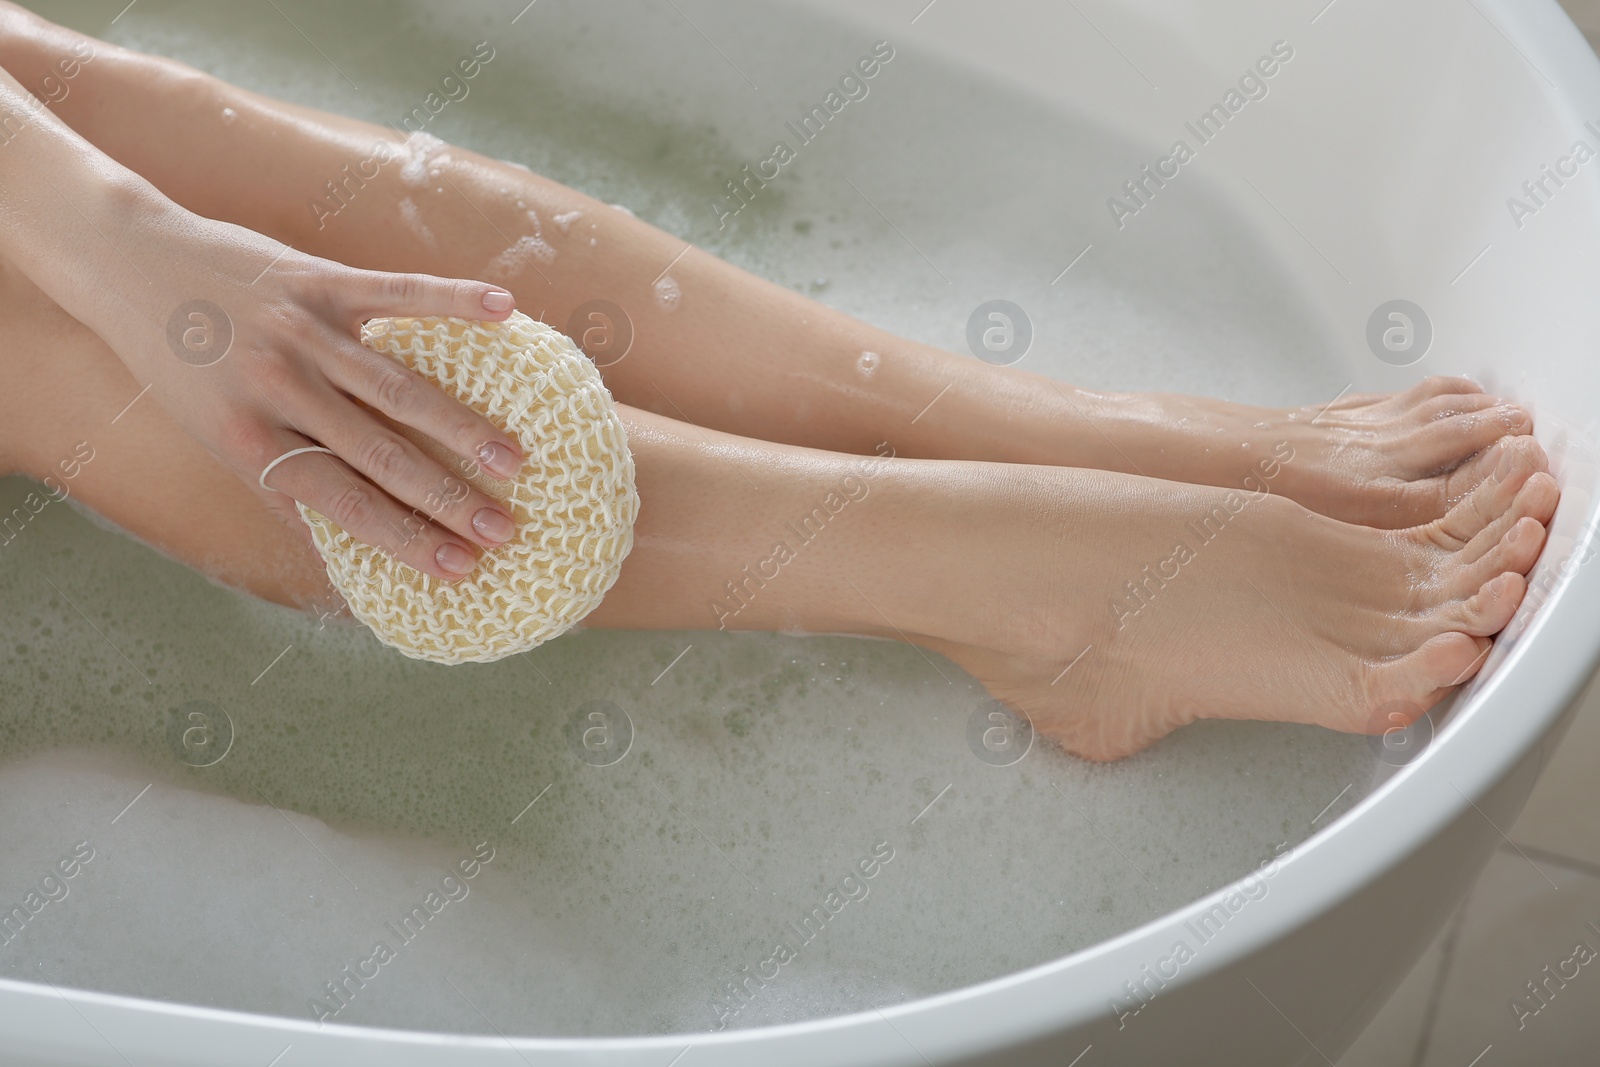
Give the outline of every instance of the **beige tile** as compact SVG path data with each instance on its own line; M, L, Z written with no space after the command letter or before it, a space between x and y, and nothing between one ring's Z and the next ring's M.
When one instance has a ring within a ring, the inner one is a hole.
M1565 739L1545 770L1519 820L1509 832L1514 841L1569 856L1600 866L1600 676L1589 685Z
M1593 47L1600 52L1600 0L1563 0L1562 5Z
M1573 20L1586 34L1591 34L1600 29L1600 0L1563 0L1562 5Z
M1562 745L1547 767L1511 835L1559 886L1572 879L1575 886L1596 889L1600 884L1577 873L1587 862L1600 871L1600 679L1599 675L1586 690ZM1341 1067L1412 1067L1418 1051L1426 1051L1426 1064L1439 1063L1440 1047L1461 1051L1447 1033L1431 1035L1425 1050L1421 1043L1445 942L1453 924L1448 924L1384 1008L1340 1061ZM1467 902L1472 934L1457 946L1470 954L1489 939L1550 941L1541 894L1556 895L1536 870L1515 853L1498 855ZM1439 1007L1438 1027L1463 1029L1451 1021L1463 998L1485 992L1472 976L1483 965L1474 958L1449 970L1449 980L1439 986L1451 1003ZM1515 1024L1508 1001L1533 972L1508 980L1489 1014L1490 1021ZM1588 918L1600 925L1600 896L1580 893L1579 916L1567 924L1580 928ZM1549 1009L1528 1020L1522 1032L1509 1025L1508 1031L1523 1037L1543 1020L1564 1014L1554 998ZM1600 1015L1585 1028L1595 1034L1592 1058L1575 1062L1600 1063ZM1462 1067L1495 1039L1487 1036L1455 1066ZM1544 1063L1537 1058L1491 1059L1493 1052L1481 1063ZM1573 858L1576 871L1563 868L1550 853ZM1594 0L1596 23L1600 25L1600 0ZM1600 935L1591 934L1593 947L1600 951ZM1506 894L1523 893L1521 905ZM1557 960L1539 960L1533 971ZM1596 992L1600 995L1600 972L1595 973ZM1594 905L1589 913L1581 912L1586 903Z
M1428 1020L1428 1012L1440 975L1440 966L1445 943L1455 924L1450 922L1424 954L1377 1016L1340 1060L1339 1067L1413 1067L1420 1046L1422 1031Z
M1439 993L1438 1004L1419 1067L1465 1067L1482 1054L1481 1067L1501 1067L1508 1064L1547 1067L1594 1067L1600 1056L1600 879L1542 860L1536 865L1509 848L1497 851L1469 899ZM1525 983L1546 977L1545 966L1552 968L1543 1003L1531 996ZM1519 1001L1538 1011L1519 1018L1512 1003ZM1568 963L1581 943L1592 959ZM1562 985L1561 969L1570 977Z

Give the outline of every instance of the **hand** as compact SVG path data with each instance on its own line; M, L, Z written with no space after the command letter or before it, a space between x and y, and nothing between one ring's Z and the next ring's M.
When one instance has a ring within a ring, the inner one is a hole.
M511 293L486 283L359 270L297 252L252 231L192 215L164 200L149 205L154 217L134 229L139 239L126 253L138 270L117 295L135 320L101 334L179 423L253 487L268 464L289 451L319 444L334 453L307 452L274 465L264 483L328 517L359 540L376 546L418 570L454 582L469 573L478 561L472 545L491 548L510 539L514 527L508 510L441 466L395 429L395 424L411 427L501 479L514 476L523 459L516 440L397 361L359 344L360 323L377 316L444 316L499 321L514 307Z

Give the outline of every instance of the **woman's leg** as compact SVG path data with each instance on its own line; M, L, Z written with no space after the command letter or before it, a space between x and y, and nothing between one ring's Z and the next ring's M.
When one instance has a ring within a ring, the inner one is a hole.
M1462 464L1503 435L1529 432L1529 415L1460 380L1434 379L1398 397L1346 396L1330 406L1278 411L1177 396L1094 393L900 339L750 275L602 203L525 171L453 147L425 159L419 150L374 167L374 146L401 150L392 130L263 98L167 60L92 41L94 58L79 70L55 110L90 141L199 214L244 225L315 254L365 268L477 277L509 285L523 309L563 329L579 304L601 296L626 309L637 337L630 355L603 371L613 394L626 403L730 433L864 455L886 439L903 455L1081 466L1236 488L1281 444L1296 456L1273 489L1325 514L1374 526L1399 527L1435 518L1478 481L1499 457ZM88 38L0 4L0 63L42 96L53 67ZM672 311L658 304L651 284L669 267L683 294ZM867 350L879 354L870 376L859 363Z
M590 624L618 628L726 628L863 634L909 640L951 657L1075 753L1096 758L1123 756L1197 717L1285 719L1356 731L1392 726L1391 712L1414 717L1475 671L1520 600L1555 503L1556 487L1532 438L1509 439L1487 479L1438 522L1402 531L1381 531L1316 515L1280 496L1051 466L859 457L746 439L624 408L641 500L634 549ZM110 349L13 270L0 273L0 461L42 480L86 441L95 455L70 484L74 495L125 529L221 580L288 604L329 603L321 568L297 519L279 522L265 495L245 486L147 399Z

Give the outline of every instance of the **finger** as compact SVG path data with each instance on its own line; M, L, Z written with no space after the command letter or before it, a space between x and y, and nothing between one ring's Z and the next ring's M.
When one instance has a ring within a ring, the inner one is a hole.
M422 452L414 443L380 423L378 419L333 390L319 390L320 395L305 405L304 414L296 414L296 420L367 479L404 506L418 511L427 519L490 549L508 541L515 530L509 510Z
M442 278L426 274L406 273L359 272L361 278L354 299L347 302L348 309L360 320L378 316L423 317L433 316L496 321L503 320L516 306L511 293L502 287L477 281Z
M375 352L349 339L329 336L334 358L321 360L323 372L336 387L364 402L393 421L424 433L464 459L479 463L502 481L516 477L524 457L517 441L478 412L444 393L439 387L384 353Z
M334 522L358 541L374 546L416 570L454 583L469 574L478 561L472 547L412 510L403 507L339 459L321 452L295 456L275 466L266 477L267 486L296 500ZM309 443L297 435L286 431L281 435L284 453Z

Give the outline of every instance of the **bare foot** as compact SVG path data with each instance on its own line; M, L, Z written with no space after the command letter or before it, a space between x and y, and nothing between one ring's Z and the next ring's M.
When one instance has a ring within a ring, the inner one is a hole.
M1079 401L1081 413L1092 417L1126 462L1105 464L1112 469L1132 468L1148 476L1220 486L1270 489L1322 514L1347 522L1388 529L1412 527L1440 517L1498 465L1502 437L1531 433L1532 417L1522 407L1488 394L1468 379L1433 377L1399 394L1346 395L1329 404L1290 409L1257 408L1204 398L1169 395L1122 395L1099 398L1096 408Z
M1498 466L1507 437L1531 433L1532 416L1519 406L1484 393L1476 383L1460 378L1432 377L1403 393L1344 396L1327 408L1303 408L1282 413L1277 421L1302 462L1286 464L1282 492L1311 509L1350 522L1390 529L1419 525L1440 517Z
M1559 492L1532 437L1508 438L1476 465L1481 482L1439 519L1402 530L1381 530L1327 518L1280 496L1042 467L997 468L996 499L965 512L985 552L962 551L942 571L946 619L918 627L918 641L951 657L981 680L994 696L1028 713L1037 729L1077 755L1102 760L1127 756L1182 725L1203 717L1293 721L1360 733L1391 726L1389 709L1414 719L1475 673L1526 593L1525 579L1543 546Z

